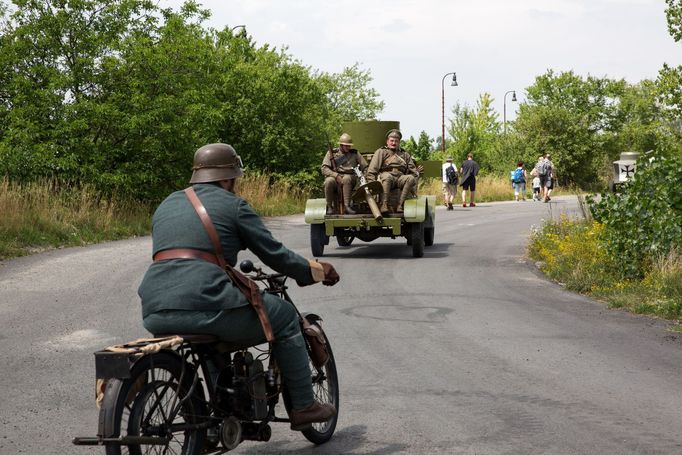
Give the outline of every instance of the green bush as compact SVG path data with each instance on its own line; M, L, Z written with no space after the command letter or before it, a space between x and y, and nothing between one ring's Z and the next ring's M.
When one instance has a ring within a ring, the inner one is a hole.
M668 157L659 156L651 159L647 156L640 158L637 164L637 170L631 181L625 185L622 192L606 194L598 201L593 198L589 201L594 219L604 225L602 236L608 256L622 262L623 277L640 277L644 276L648 262L657 257L665 256L673 249L682 249L682 161L678 156Z

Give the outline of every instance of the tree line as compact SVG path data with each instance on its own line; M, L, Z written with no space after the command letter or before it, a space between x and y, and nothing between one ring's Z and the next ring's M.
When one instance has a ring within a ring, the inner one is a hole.
M139 200L154 201L186 183L194 150L205 143L222 141L233 144L251 172L263 172L275 179L285 179L305 189L318 187L321 150L339 134L342 122L377 118L385 105L372 87L371 73L356 64L334 74L309 68L282 49L257 44L244 28L217 30L205 27L211 13L192 0L177 9L161 8L153 0L14 0L10 3L0 0L0 174L22 182L48 177L68 182L91 184L105 193L123 194ZM657 79L637 82L548 70L526 89L525 101L519 105L517 118L504 127L492 106L493 96L483 92L475 106L454 105L445 140L446 154L462 159L472 151L485 172L506 176L520 158L530 167L540 154L550 152L559 171L560 183L591 187L611 173L610 163L623 151L650 152L669 156L682 154L682 67L663 66ZM403 142L418 159L444 159L441 149L442 138L433 139L424 132ZM669 33L678 43L682 38L682 0L666 0Z
M384 107L375 90L369 87L371 75L356 64L336 74L317 71L296 60L284 50L256 44L244 28L215 30L204 26L211 13L192 0L176 10L158 7L152 0L13 0L11 4L0 2L0 175L23 181L46 177L68 182L92 184L105 193L123 194L141 200L152 201L187 183L194 150L207 142L231 142L251 170L305 182L315 179L321 153L331 136L338 135L342 121L374 118Z
M534 84L527 88L524 102L519 105L516 120L507 123L506 131L492 105L493 99L489 93L482 93L474 107L455 104L447 131L445 155L441 151L441 138L431 139L423 131L417 140L410 138L405 144L416 156L423 158L432 157L442 159L448 154L463 160L468 152L473 152L484 171L507 177L519 159L531 168L541 154L550 153L559 173L559 183L595 189L595 182L605 183L612 172L611 162L619 157L621 152L632 151L664 156L682 156L682 66L674 67L664 64L656 80L644 80L637 83L629 83L622 79L578 75L571 71L558 72L551 69L535 78ZM669 32L675 41L682 42L682 0L666 0L666 14Z

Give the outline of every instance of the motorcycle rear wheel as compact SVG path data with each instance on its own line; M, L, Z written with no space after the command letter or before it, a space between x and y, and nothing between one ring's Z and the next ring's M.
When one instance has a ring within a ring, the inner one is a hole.
M167 416L173 403L175 394L182 371L182 360L176 355L163 351L140 358L132 368L130 379L113 379L107 386L102 407L100 411L101 436L108 438L131 436L171 436L170 442L166 445L110 445L106 446L106 455L143 454L176 454L197 455L201 453L205 437L206 430L178 430L170 432L160 431L165 423L158 419L163 415ZM176 425L199 423L202 416L207 415L203 401L195 395L182 403L181 408L171 424ZM179 395L183 396L190 388L194 372L187 363Z

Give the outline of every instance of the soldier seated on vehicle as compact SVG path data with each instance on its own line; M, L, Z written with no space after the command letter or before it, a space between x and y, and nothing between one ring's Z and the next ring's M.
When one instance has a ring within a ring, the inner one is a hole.
M386 135L386 145L375 152L367 169L367 181L380 181L383 188L382 202L379 210L383 213L390 213L388 204L390 192L394 188L400 188L401 192L398 205L394 210L402 214L405 200L415 193L419 176L419 170L410 154L400 147L402 135L398 129L392 129Z
M351 214L355 214L355 210L352 209L350 205L352 191L357 182L357 177L352 169L359 165L362 172L367 167L367 163L365 159L357 150L352 148L352 140L350 134L344 133L339 137L339 147L333 150L329 150L324 159L321 167L322 173L325 177L324 185L324 189L327 207L327 214L338 213L340 209L339 197L342 197L345 213ZM337 211L333 210L336 205Z

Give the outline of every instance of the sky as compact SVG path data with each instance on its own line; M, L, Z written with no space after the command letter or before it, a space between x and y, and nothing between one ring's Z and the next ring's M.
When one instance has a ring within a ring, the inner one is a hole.
M417 136L424 130L433 139L441 135L442 103L444 97L446 127L455 103L474 107L481 93L491 93L500 120L513 120L518 106L508 91L515 90L519 102L524 101L526 88L549 69L559 72L571 70L581 76L609 77L635 83L643 79L655 79L663 64L682 65L682 43L675 43L667 30L664 0L339 0L333 2L309 0L196 0L213 14L206 25L218 29L243 25L256 44L287 48L287 53L305 65L320 71L337 73L356 62L374 78L370 86L378 91L386 107L378 116L379 120L399 121L404 137ZM182 0L159 0L159 7L178 7ZM452 76L442 77L456 71L458 86L450 86Z

